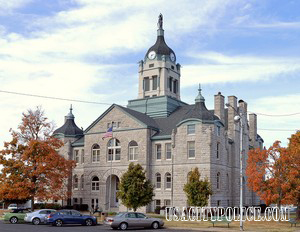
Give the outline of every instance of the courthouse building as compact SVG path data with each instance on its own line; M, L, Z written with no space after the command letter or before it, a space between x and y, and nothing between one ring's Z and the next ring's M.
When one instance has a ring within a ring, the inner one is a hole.
M247 114L247 103L234 96L228 96L227 101L232 107L225 107L225 97L219 92L214 97L214 109L207 109L200 87L195 92L195 104L188 104L181 100L180 87L181 77L181 67L174 52L165 42L161 16L159 17L156 43L148 49L143 60L139 61L138 74L139 89L137 99L129 100L127 108L113 103L103 114L95 116L95 120L88 128L83 131L76 126L72 109L66 117L64 125L55 131L54 135L63 141L64 145L60 150L60 154L69 159L74 159L77 164L72 175L72 204L87 204L91 207L97 205L104 210L118 211L127 210L116 197L119 182L122 175L127 169L130 162L141 164L155 187L153 202L140 210L151 212L158 206L187 206L187 200L183 189L192 168L198 167L202 178L207 177L212 185L213 194L209 200L209 206L239 206L240 186L240 125L234 121L234 116L242 111L244 125L242 139L242 145L244 152L243 163L246 164L248 149L262 147L264 141L257 133L257 116L253 114ZM243 184L243 201L245 206L261 204L259 198L246 187L245 164L243 170L244 175ZM109 127L113 127L113 138L102 138Z

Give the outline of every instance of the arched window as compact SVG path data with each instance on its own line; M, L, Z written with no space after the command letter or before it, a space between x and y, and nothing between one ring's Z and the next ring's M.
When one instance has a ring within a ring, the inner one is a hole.
M161 174L160 173L156 173L156 188L159 189L161 188Z
M94 144L92 147L92 163L95 163L100 162L100 146L98 144Z
M217 175L217 189L220 189L220 172L218 172Z
M166 173L165 178L165 188L167 189L171 189L172 182L172 178L170 173Z
M81 181L80 179L81 184L81 188L83 191L84 187L84 175L81 175Z
M115 138L111 139L110 139L108 143L108 161L120 160L121 151L121 147L120 143L118 139L113 139Z
M73 187L74 189L78 189L78 176L76 175L74 175L73 180Z
M138 145L136 141L131 141L129 144L129 161L136 161L138 157Z
M96 176L95 175L92 179L92 191L98 191L100 189L99 182L99 178Z

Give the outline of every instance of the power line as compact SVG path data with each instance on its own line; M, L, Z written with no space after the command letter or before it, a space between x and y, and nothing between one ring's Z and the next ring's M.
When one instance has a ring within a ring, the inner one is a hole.
M68 101L77 102L93 104L110 105L112 105L109 103L105 103L89 101L74 99L63 98L57 97L48 96L40 95L30 94L17 92L9 91L0 90L0 92L5 93L19 95L25 96L36 97L50 99L59 100Z
M33 97L43 98L57 100L69 101L76 102L92 104L108 105L112 105L111 103L107 103L90 101L76 99L64 98L48 96L32 94L16 92L12 91L8 91L0 90L0 92L5 93L19 95ZM258 115L274 117L282 117L289 116L300 115L300 112L293 113L287 114L269 114L259 113L248 111L249 113L253 113ZM124 106L126 105L122 105L120 106Z
M248 111L250 112L248 113L253 113L259 115L273 117L282 117L289 116L300 115L300 112L293 113L287 114L271 114L257 113Z

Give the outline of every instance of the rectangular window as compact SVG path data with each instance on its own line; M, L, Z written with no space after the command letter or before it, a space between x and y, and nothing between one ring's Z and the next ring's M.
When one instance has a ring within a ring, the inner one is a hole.
M172 65L171 64L171 69L174 70L174 66Z
M164 204L166 207L170 207L171 205L171 200L167 199L164 200Z
M115 151L116 152L115 156L115 160L120 160L121 153L121 149L120 148L116 148Z
M172 84L173 80L172 82L172 77L170 77L168 83L168 87L170 92L172 92Z
M195 158L195 141L189 141L187 142L188 148L188 158Z
M219 149L220 145L217 141L217 147L216 147L217 149L216 154L218 160L219 158Z
M82 149L81 152L81 163L84 163L84 149Z
M171 143L167 143L166 145L165 143L166 155L166 159L171 159L172 158L171 147Z
M156 158L157 160L161 160L161 144L157 144L156 147Z
M154 64L149 64L149 68L155 67L154 66Z
M155 209L157 207L161 207L161 200L156 199L155 202Z
M77 198L73 198L74 205L75 204L77 204L78 200Z
M108 149L108 161L112 161L113 157L113 149Z
M129 150L129 160L132 161L138 160L137 159L138 147L130 147Z
M221 206L221 200L219 200L218 199L217 204L218 207Z
M173 89L173 91L176 95L177 91L177 84L178 84L177 80L174 80L173 86L174 84Z
M152 90L156 90L157 88L157 80L158 80L157 76L153 76L152 79L152 86L153 84L152 88L153 86Z
M144 89L145 91L149 91L150 89L150 82L149 77L145 77L147 78L144 78Z
M195 134L195 124L191 124L193 125L187 125L187 133L188 135Z
M79 150L75 150L74 153L74 159L76 163L79 163Z

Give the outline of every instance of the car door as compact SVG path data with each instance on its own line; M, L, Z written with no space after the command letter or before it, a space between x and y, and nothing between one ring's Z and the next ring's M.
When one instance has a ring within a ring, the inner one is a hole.
M65 210L61 212L60 211L60 215L63 221L63 223L68 224L72 224L72 216L70 210Z
M151 226L151 222L147 217L145 214L141 213L136 213L137 221L138 225L142 227L149 227Z
M72 218L72 224L83 224L83 218L80 212L79 212L75 210L71 210Z
M134 213L130 213L132 212L128 213L127 214L125 217L128 224L128 227L136 227L140 226L138 224L138 219L136 218L136 214Z

